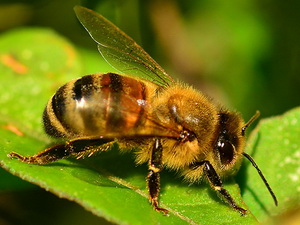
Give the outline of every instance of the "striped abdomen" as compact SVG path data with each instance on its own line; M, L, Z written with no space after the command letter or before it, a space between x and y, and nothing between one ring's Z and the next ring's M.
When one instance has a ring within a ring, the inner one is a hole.
M59 88L55 95L51 98L47 105L43 116L44 126L47 133L52 136L70 138L86 136L100 136L127 133L134 133L143 123L143 117L145 113L147 102L147 90L145 84L138 80L111 73L106 74L100 74L88 75L68 83Z

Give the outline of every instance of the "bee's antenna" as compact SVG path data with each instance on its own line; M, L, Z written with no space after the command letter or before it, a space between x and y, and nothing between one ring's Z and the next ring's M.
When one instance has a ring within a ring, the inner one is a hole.
M274 193L264 176L260 169L258 167L258 165L257 165L252 157L246 153L243 153L244 156L251 162L253 166L257 171L264 183L272 197L276 206L278 206L278 201Z
M260 112L257 110L256 112L250 119L242 128L242 134L244 137L246 129L248 128L250 124L254 122L260 115Z

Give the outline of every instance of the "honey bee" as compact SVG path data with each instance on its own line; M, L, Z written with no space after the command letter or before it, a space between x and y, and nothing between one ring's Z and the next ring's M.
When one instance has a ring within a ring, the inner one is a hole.
M260 115L258 111L248 122L244 122L240 114L227 110L199 91L180 82L176 82L131 38L105 18L93 11L77 5L74 9L80 22L98 45L98 50L107 62L122 72L123 74L112 73L87 75L69 82L59 88L49 101L43 113L43 122L46 133L52 137L64 139L64 143L50 147L35 155L26 157L13 152L8 156L30 164L45 164L69 157L81 158L92 155L97 152L109 150L113 144L118 143L120 151L131 150L135 152L137 164L148 163L148 171L147 182L149 193L149 200L156 211L168 214L168 210L159 206L160 179L160 173L163 168L179 171L186 180L193 182L206 178L211 187L221 195L232 208L245 215L246 210L238 206L227 190L223 188L221 176L230 176L236 173L241 164L244 155L257 170L277 206L276 197L263 175L252 158L244 152L245 140L245 132L248 126Z

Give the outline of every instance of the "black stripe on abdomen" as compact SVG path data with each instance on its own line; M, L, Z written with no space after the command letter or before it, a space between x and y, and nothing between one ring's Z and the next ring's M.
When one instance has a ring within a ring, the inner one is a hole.
M121 97L123 90L122 80L122 76L113 73L110 73L103 75L103 79L105 79L109 78L110 81L109 88L110 95L109 96L107 108L106 127L108 131L112 131L121 129L120 128L124 123L124 119L123 114L121 111Z
M97 99L97 88L98 88L95 81L94 82L95 76L93 75L86 75L75 82L72 90L73 94L73 99L75 100L76 108L75 112L79 114L84 124L84 127L82 132L88 131L90 132L94 132L98 130L97 120L101 118L96 118L95 115L96 114L98 109L93 107L95 106L92 104L96 101L100 101L103 99ZM82 108L78 106L81 104Z
M53 111L56 117L56 118L63 127L68 130L70 127L65 123L64 116L65 115L67 106L66 105L66 94L67 84L59 88L56 93L52 98L52 100L51 102Z
M46 106L45 111L44 109L42 120L43 118L43 123L45 132L49 135L53 137L60 138L66 137L66 134L58 129L58 127L53 124L53 119L50 119L51 115L50 117L48 110L48 106Z
M94 85L93 84L93 76L91 75L87 75L77 80L74 84L74 86L72 90L73 92L73 99L79 101L83 98L85 98L87 99L91 97L95 89Z

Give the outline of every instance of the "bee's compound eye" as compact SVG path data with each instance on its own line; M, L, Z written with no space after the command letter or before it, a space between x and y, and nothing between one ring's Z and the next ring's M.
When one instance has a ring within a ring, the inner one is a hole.
M217 149L219 153L220 159L222 164L229 164L233 160L234 154L234 147L229 141L225 140L219 140L217 143Z

